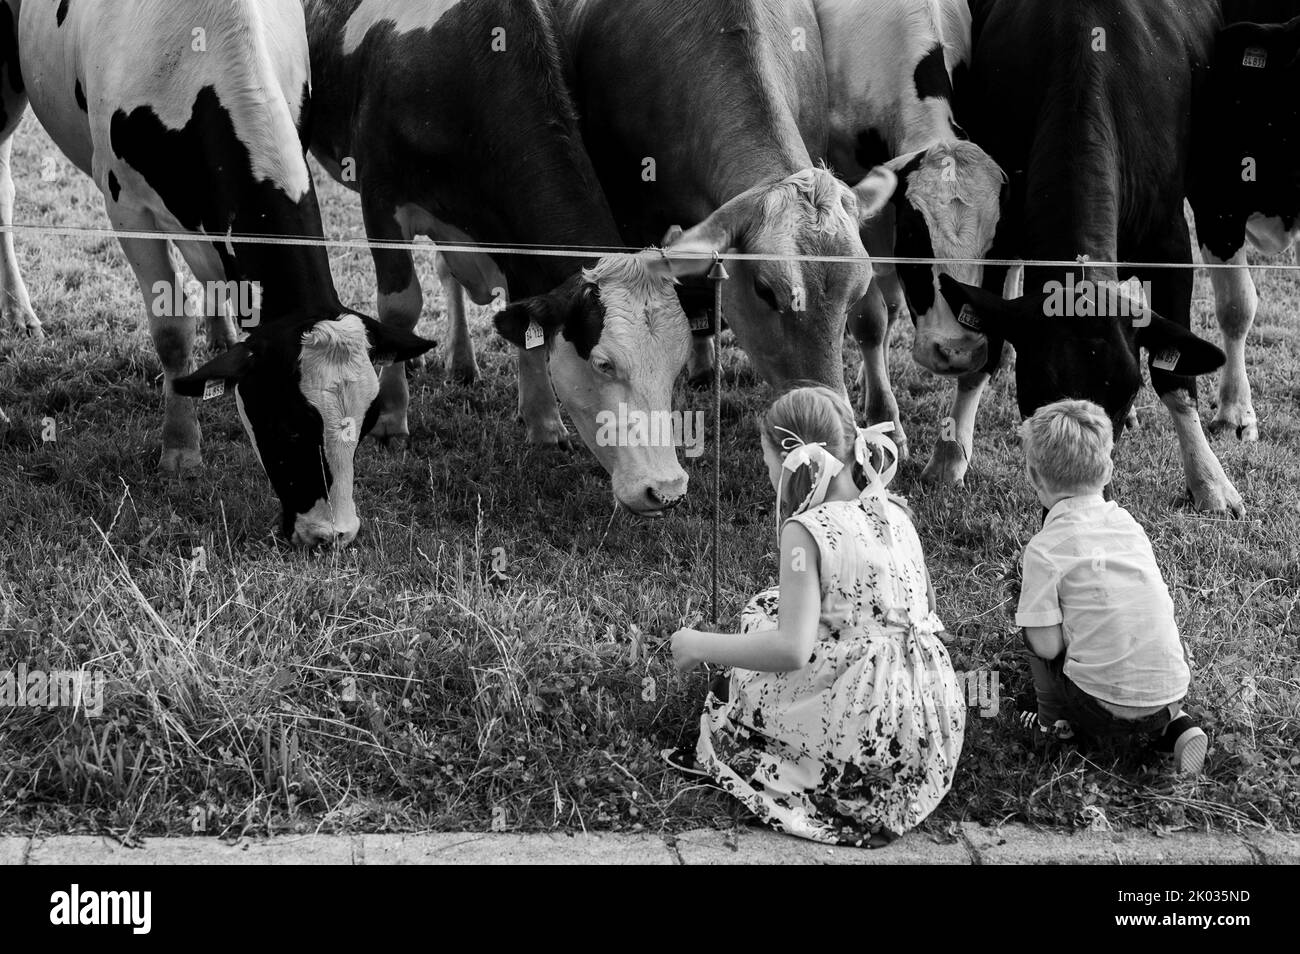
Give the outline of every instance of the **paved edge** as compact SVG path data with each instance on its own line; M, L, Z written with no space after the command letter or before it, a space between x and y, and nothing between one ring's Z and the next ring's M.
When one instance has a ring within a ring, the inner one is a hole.
M933 864L956 865L999 864L1300 864L1300 835L1262 832L1241 835L1177 832L1160 837L1144 832L1060 832L1010 824L999 828L964 822L945 834L916 832L883 849L869 850L824 846L757 828L736 831L696 830L673 835L633 834L513 834L457 833L288 836L230 844L209 838L148 838L140 848L126 848L110 838L98 836L0 836L0 865L139 865L162 864L213 865L280 864L612 864L699 865L724 864Z

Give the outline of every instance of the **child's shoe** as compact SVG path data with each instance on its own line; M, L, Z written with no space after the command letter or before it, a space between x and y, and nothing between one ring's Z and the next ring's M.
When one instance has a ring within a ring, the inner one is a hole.
M1059 741L1068 741L1073 739L1075 735L1073 728L1067 720L1061 719L1055 720L1051 726L1040 720L1037 713L1032 711L1027 711L1020 714L1020 720L1023 727L1029 730L1036 728L1040 734L1053 738Z
M1208 748L1208 738L1203 730L1198 727L1185 715L1181 715L1168 725L1161 740L1166 748L1171 748L1174 756L1175 770L1178 775L1195 776L1202 772Z

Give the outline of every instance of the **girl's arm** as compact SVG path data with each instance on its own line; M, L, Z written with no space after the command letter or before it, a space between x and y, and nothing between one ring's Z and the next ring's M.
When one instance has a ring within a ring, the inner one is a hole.
M674 654L679 659L679 668L689 669L700 662L764 672L793 672L807 665L818 637L821 608L821 593L817 544L807 530L792 520L783 527L781 542L779 625L777 629L753 632L742 636L683 630L673 636Z

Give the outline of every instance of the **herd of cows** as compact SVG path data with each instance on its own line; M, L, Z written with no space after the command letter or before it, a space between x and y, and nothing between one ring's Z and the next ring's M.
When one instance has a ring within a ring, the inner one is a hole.
M113 0L0 0L0 217L12 225L11 139L28 105L65 155L98 184L116 230L209 235L177 246L200 282L258 282L262 320L243 340L221 301L206 317L211 360L194 370L195 322L151 313L148 320L166 380L161 467L170 472L202 464L194 398L231 383L238 412L283 508L283 533L303 547L351 542L360 526L351 486L358 439L407 435L406 363L434 346L414 333L423 295L408 240L555 248L548 256L443 252L437 271L448 293L447 372L465 381L478 377L461 291L478 304L497 303L495 330L519 350L519 411L531 443L564 441L560 404L611 477L616 500L636 514L661 515L683 498L688 480L673 446L615 446L595 438L603 410L669 411L679 375L710 375L717 346L699 320L711 309L710 252L763 256L728 265L726 320L758 374L775 388L814 380L844 391L842 347L846 326L862 350L863 418L904 428L886 369L889 328L902 313L915 322L914 360L956 383L952 413L923 476L958 485L970 464L978 400L1008 341L1015 346L1017 398L1023 414L1064 395L1096 400L1122 429L1142 382L1140 348L1179 438L1189 491L1197 508L1242 514L1244 503L1212 451L1197 410L1195 376L1224 367L1214 430L1258 438L1243 352L1257 297L1245 267L1212 271L1223 351L1189 331L1193 274L1192 251L1183 201L1190 201L1205 262L1243 264L1249 247L1278 253L1300 232L1300 124L1293 104L1300 56L1300 0ZM323 245L256 243L241 236L324 237L306 152L359 196L377 275L378 321L341 304ZM1105 284L1136 277L1151 292L1140 320L1095 312L1048 318L1044 290L1067 274ZM0 302L19 328L40 335L8 232L0 234ZM167 242L155 235L120 239L144 295L173 274ZM1080 263L1015 269L982 260ZM872 265L870 256L949 261Z

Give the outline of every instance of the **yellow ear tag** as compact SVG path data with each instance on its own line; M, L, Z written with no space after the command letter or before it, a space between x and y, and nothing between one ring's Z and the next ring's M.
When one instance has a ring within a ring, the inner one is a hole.
M1261 69L1265 68L1267 61L1267 50L1257 47L1253 47L1245 49L1242 64L1244 67Z
M209 379L205 384L201 400L206 401L223 396L225 392L226 388L224 379Z

